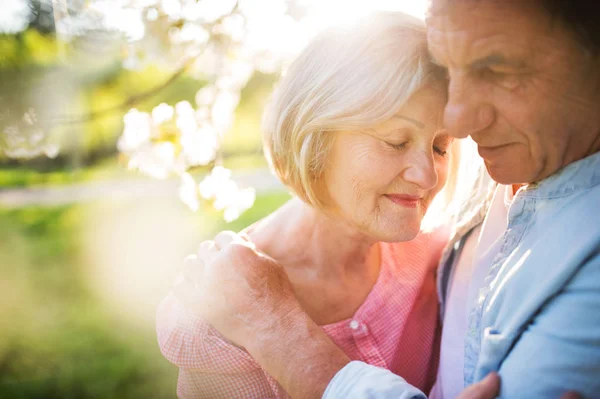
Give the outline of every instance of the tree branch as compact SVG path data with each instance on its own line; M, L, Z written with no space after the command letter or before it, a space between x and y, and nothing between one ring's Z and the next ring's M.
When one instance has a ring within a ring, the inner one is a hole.
M130 97L122 103L102 110L91 112L80 116L74 117L65 116L53 119L50 123L54 125L63 124L63 125L78 124L84 123L104 117L114 112L120 111L131 107L139 102L155 95L170 85L184 73L195 60L197 57L192 57L183 63L183 64L175 73L162 83L149 90Z

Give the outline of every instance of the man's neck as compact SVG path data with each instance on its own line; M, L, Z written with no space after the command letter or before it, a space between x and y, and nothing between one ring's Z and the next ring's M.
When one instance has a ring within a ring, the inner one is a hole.
M512 184L512 190L513 196L516 195L517 191L522 187L525 185L523 184Z

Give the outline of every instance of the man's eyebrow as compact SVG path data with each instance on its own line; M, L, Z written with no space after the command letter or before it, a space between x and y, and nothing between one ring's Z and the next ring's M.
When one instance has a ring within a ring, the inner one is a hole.
M474 61L470 65L471 68L477 69L481 69L492 66L507 66L519 69L525 68L525 63L518 61L509 59L504 56L500 54L492 54Z
M400 115L396 115L393 117L400 119L408 121L412 123L421 129L422 129L426 126L424 124L419 121L416 120L405 116Z

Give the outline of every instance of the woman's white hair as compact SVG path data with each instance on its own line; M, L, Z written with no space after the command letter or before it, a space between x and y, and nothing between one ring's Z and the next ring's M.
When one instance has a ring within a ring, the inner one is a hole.
M332 132L361 130L390 119L414 93L429 84L446 84L445 72L429 60L424 21L399 12L376 12L362 19L352 26L330 28L315 37L291 65L277 87L263 117L263 141L266 155L276 175L304 201L316 207L324 207L327 201L323 178L326 161L334 136Z

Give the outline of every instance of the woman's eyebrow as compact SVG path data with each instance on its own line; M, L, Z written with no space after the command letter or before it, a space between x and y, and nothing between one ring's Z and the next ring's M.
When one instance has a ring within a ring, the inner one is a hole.
M396 118L408 121L412 123L421 129L422 129L426 126L424 124L419 121L416 120L405 116L399 115L395 115L394 118Z

